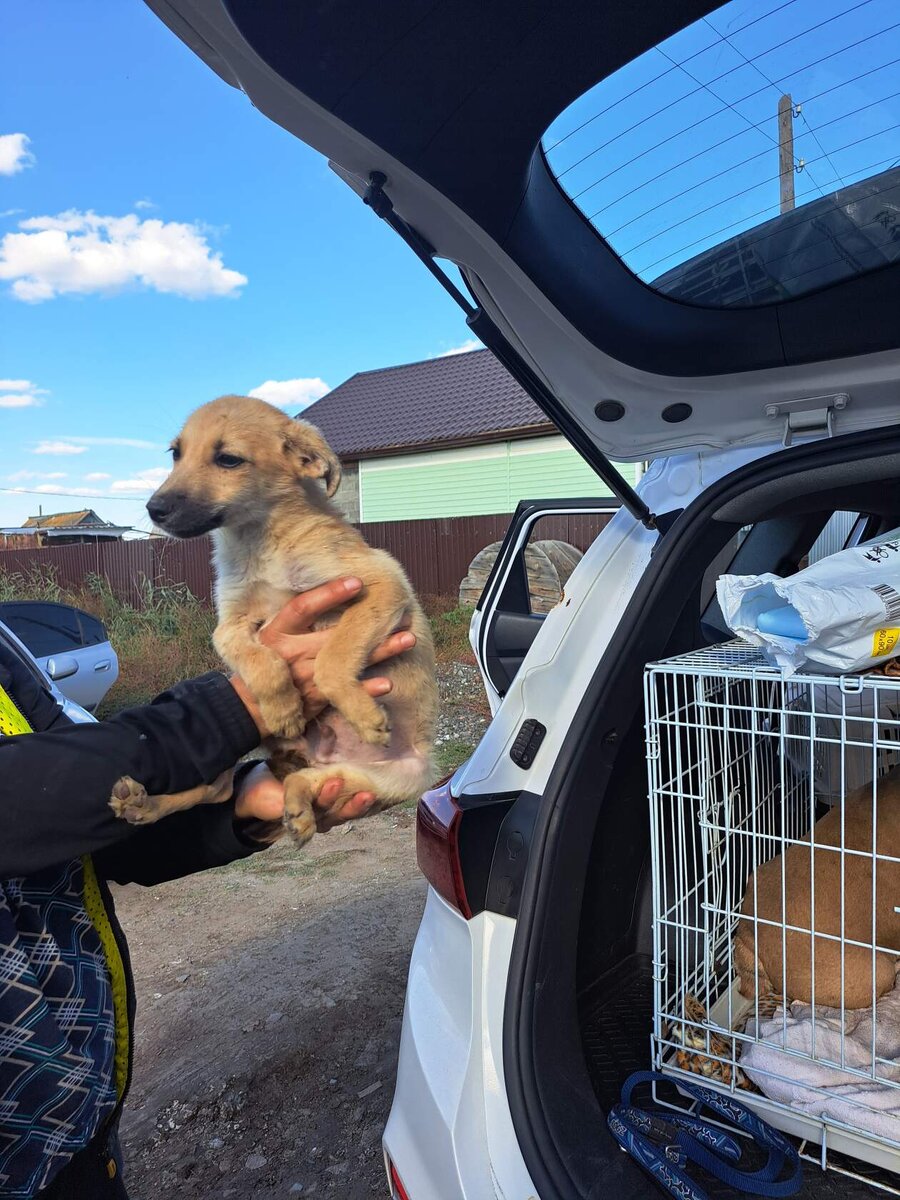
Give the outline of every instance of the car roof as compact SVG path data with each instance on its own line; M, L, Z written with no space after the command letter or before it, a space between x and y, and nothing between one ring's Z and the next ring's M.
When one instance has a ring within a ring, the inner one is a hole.
M664 295L637 278L560 188L541 145L541 137L560 113L598 82L719 6L690 0L604 0L494 0L476 5L458 0L398 0L387 6L348 0L286 5L280 0L146 0L171 28L227 81L244 89L257 108L328 156L338 173L362 195L374 171L382 172L393 209L442 256L458 264L475 298L595 446L618 459L648 458L684 449L778 440L788 406L832 413L831 428L842 433L900 420L900 398L895 382L900 364L900 263L837 281L824 289L760 306L725 310Z

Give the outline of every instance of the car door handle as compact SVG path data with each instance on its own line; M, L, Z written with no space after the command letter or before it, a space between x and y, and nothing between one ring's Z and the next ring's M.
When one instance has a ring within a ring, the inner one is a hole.
M109 671L111 664L109 660L103 660L103 661L96 663L94 667L94 671L96 672Z

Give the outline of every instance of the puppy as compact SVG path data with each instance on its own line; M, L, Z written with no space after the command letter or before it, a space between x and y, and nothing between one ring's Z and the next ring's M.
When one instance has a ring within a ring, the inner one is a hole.
M900 918L894 906L900 904L900 862L878 859L875 871L876 890L873 941L873 791L870 783L847 797L843 807L844 838L842 843L842 811L835 806L813 826L813 835L757 868L755 907L753 874L747 885L734 944L734 960L741 994L750 999L774 992L789 1000L847 1009L871 1007L873 999L873 970L875 999L892 989L900 950ZM900 857L900 771L878 780L876 847L878 855ZM811 954L812 932L840 936L842 927L842 896L844 937L843 966L840 940L815 936L814 960ZM809 932L783 931L782 878L788 924ZM753 924L754 913L772 924ZM813 996L812 962L815 966L815 991Z
M173 537L188 538L211 532L214 541L215 597L218 620L213 643L226 664L248 682L271 734L269 766L285 786L285 824L299 844L315 833L314 799L327 780L339 776L344 782L335 810L359 790L375 793L378 808L417 798L434 780L432 752L438 704L430 627L400 565L388 553L370 547L329 501L342 478L339 461L318 430L255 398L226 396L195 410L172 446L174 469L146 505L153 521ZM308 726L285 660L259 640L259 630L293 595L343 575L357 577L365 584L360 597L326 616L316 627L334 627L315 664L315 684L330 706ZM181 797L149 797L145 793L112 804L128 820L144 824L190 804ZM402 623L416 635L416 647L389 662L367 670L368 655ZM390 677L393 690L378 703L359 684L366 674Z

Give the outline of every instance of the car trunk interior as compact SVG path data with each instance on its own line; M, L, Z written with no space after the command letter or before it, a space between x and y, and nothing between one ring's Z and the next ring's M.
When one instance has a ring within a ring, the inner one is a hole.
M783 451L729 476L700 497L663 539L591 687L541 810L520 915L513 961L513 993L519 1001L507 1009L505 1061L516 1126L540 1196L605 1195L612 1184L624 1196L645 1194L653 1187L607 1134L605 1116L630 1072L650 1068L653 984L649 810L642 679L644 664L729 639L715 599L715 580L720 574L771 571L785 577L799 569L830 516L837 511L865 514L861 537L872 537L900 526L900 433L881 431ZM868 1184L807 1164L803 1194L870 1191ZM726 1194L729 1189L703 1177L712 1194Z

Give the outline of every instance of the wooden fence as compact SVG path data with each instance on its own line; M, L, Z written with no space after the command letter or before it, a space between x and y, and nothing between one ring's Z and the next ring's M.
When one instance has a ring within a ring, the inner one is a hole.
M29 574L51 566L61 587L78 588L90 573L106 578L115 594L126 601L139 606L144 579L159 585L186 584L192 593L205 602L211 601L210 543L207 537L182 542L166 538L44 547L31 549L0 550L0 572ZM388 550L403 564L419 594L456 594L473 558L484 546L503 539L511 514L474 517L368 523L361 527L369 544ZM584 551L610 518L609 514L579 515L542 518L535 530L535 538L564 540Z

